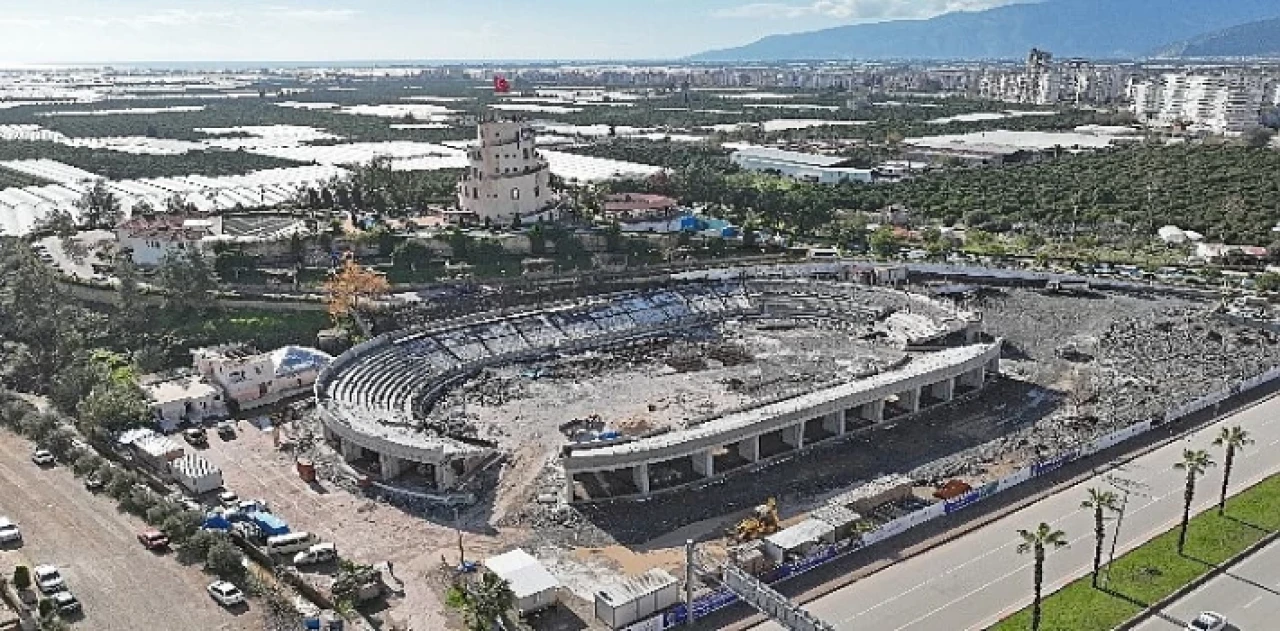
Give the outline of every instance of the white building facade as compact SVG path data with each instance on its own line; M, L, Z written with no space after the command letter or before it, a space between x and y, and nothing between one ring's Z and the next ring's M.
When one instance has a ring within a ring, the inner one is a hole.
M1237 135L1259 125L1262 107L1269 91L1268 83L1260 76L1224 73L1220 74L1167 73L1157 77L1131 81L1128 90L1132 111L1139 121L1150 126L1165 127L1180 127L1187 130L1227 135Z
M852 168L844 166L850 161L846 158L805 153L762 147L743 147L732 154L730 159L736 165L746 170L761 172L776 172L793 179L822 184L833 184L845 181L871 182L873 178L873 170Z
M537 149L535 132L531 125L520 121L488 120L477 125L479 146L468 150L470 165L458 185L457 195L459 208L480 218L498 221L533 214L544 209L551 200L549 164Z
M159 265L167 256L202 247L203 239L217 235L220 231L216 221L211 219L188 219L178 216L157 215L149 217L136 217L120 224L116 230L119 249L130 252L134 263L142 267L154 267Z
M316 349L294 346L287 346L268 353L258 352L242 345L227 345L192 350L196 371L221 388L227 399L234 402L242 409L251 409L308 393L319 373L332 359L330 355Z

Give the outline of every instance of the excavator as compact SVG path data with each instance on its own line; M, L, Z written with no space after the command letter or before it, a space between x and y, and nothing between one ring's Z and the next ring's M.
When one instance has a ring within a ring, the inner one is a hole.
M770 497L765 503L757 506L753 509L752 514L741 520L725 534L735 543L744 543L776 533L779 529L779 521L776 498Z

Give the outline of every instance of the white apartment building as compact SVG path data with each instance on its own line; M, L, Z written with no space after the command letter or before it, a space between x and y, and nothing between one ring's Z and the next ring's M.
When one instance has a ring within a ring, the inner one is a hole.
M489 120L479 124L477 134L480 146L471 149L468 154L470 165L457 186L458 208L481 219L504 220L519 215L530 215L542 210L550 203L550 166L537 149L534 129L526 122Z
M1183 128L1187 130L1227 135L1237 135L1258 124L1266 93L1266 82L1259 76L1235 74L1211 74L1167 73L1158 77L1132 81L1128 90L1132 110L1139 121L1151 126Z
M258 352L244 345L234 344L192 350L196 371L221 388L227 399L234 402L242 409L255 408L307 393L320 372L332 359L331 355L315 349L295 346L287 346L268 353Z

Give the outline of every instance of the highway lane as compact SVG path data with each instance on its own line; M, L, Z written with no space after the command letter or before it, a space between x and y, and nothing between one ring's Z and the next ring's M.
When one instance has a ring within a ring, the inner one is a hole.
M1107 486L1098 475L1082 484L1071 487L942 546L902 562L806 604L806 608L841 630L874 629L889 631L950 631L982 629L1031 602L1032 563L1030 557L1016 555L1017 530L1046 522L1066 532L1072 544L1067 548L1049 552L1046 564L1046 591L1055 590L1092 569L1092 512L1079 507L1089 486ZM1243 410L1176 442L1141 457L1111 473L1148 485L1145 497L1132 496L1123 522L1117 556L1176 524L1180 516L1184 477L1171 469L1185 448L1208 448L1218 462L1222 451L1210 445L1220 426L1239 424L1251 432L1257 443L1237 456L1232 485L1234 493L1280 470L1280 397ZM1220 467L1215 467L1198 482L1195 510L1214 505L1221 480ZM771 622L759 627L773 631L781 628Z
M1239 631L1269 631L1280 626L1280 566L1280 542L1275 542L1175 602L1136 628L1137 631L1182 631L1186 623L1202 611L1214 611L1226 616L1232 628Z

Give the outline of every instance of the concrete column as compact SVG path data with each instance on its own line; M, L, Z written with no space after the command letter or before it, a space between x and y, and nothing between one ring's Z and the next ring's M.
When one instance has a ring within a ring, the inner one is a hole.
M699 452L691 455L692 465L694 472L704 477L711 477L715 475L714 466L714 457L711 449L703 452Z
M1000 361L998 356L988 361L986 367L987 372L994 374L999 374L1000 370L1000 366L999 365Z
M364 453L361 447L353 442L343 439L340 443L341 454L345 462L350 463L360 459Z
M902 408L909 413L913 413L919 411L920 399L920 388L917 387L903 392L897 393L898 401L898 407Z
M566 472L565 479L565 485L563 491L563 501L567 503L569 502L573 502L575 498L574 496L575 486L574 474L570 472ZM439 481L440 477L439 470L437 467L436 479L438 488L439 488Z
M931 395L935 398L941 399L945 401L951 401L954 396L954 379L948 378L931 386Z
M379 455L381 475L384 480L391 480L396 478L402 473L402 461L398 458L384 453Z
M785 444L789 445L798 450L803 448L804 444L804 432L805 422L800 423L782 428L782 439Z
M737 443L737 450L739 455L750 462L754 462L760 460L760 436L756 435L742 440Z
M960 375L958 379L961 384L970 388L980 388L983 383L983 368L978 368L966 372Z
M911 393L911 404L910 408L913 413L920 411L921 393L921 388L917 386Z
M844 415L843 410L829 413L823 417L823 426L824 430L837 436L843 435L845 431Z
M649 467L648 463L644 463L632 468L633 481L640 493L646 495L650 493Z
M434 477L436 485L438 489L447 489L452 487L456 482L457 477L450 463L445 462L434 465ZM572 497L573 480L571 475L567 475L569 493L568 497Z
M864 404L860 408L859 416L864 419L877 423L883 422L884 418L884 410L885 402L882 398L878 400Z

